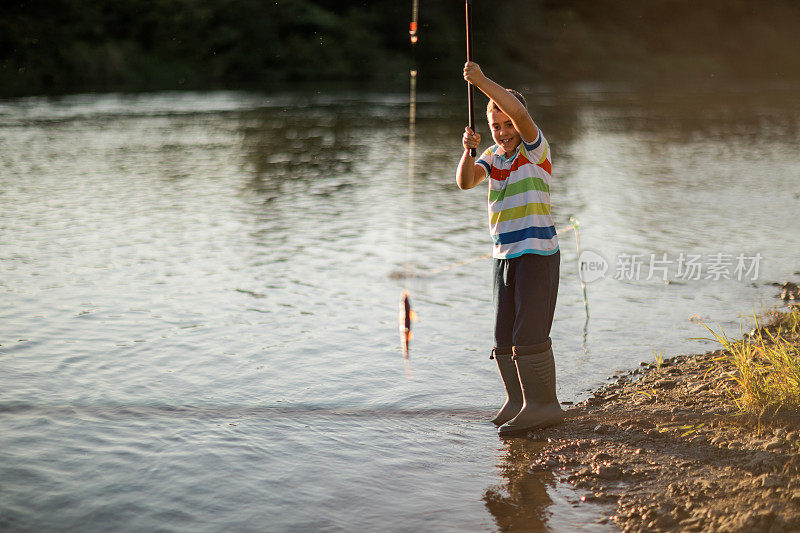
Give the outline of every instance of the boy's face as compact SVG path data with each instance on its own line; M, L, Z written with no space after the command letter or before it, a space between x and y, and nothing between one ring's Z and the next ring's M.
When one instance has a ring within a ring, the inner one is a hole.
M521 141L520 135L515 128L510 118L504 113L498 109L492 109L487 113L487 117L493 140L504 151L506 156L509 156L515 152Z

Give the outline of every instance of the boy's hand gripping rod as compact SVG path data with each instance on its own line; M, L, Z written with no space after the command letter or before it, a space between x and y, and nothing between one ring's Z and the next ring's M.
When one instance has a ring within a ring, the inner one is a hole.
M466 57L468 62L472 60L472 47L471 24L471 0L465 0L466 37ZM468 91L468 108L469 126L473 133L475 132L474 100L473 88L472 84L467 81ZM476 157L476 149L472 148L468 150L471 157Z

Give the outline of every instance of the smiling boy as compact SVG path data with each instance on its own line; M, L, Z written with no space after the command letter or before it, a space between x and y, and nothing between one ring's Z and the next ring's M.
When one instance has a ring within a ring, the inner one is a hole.
M476 62L466 62L463 72L464 79L488 96L487 119L495 144L484 152L476 162L469 152L480 144L480 135L466 127L462 140L464 150L456 174L456 182L461 189L471 189L489 177L488 207L490 231L493 240L494 276L493 298L495 317L493 354L507 393L507 400L493 421L501 436L512 435L556 423L564 417L555 393L555 367L550 335L558 289L560 253L555 228L550 213L551 156L548 143L528 112L524 98L518 92L504 88L485 76Z

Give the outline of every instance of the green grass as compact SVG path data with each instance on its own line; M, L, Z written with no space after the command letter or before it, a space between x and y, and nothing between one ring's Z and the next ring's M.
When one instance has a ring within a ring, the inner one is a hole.
M722 331L718 334L702 323L709 330L725 350L724 356L733 366L735 370L732 375L735 386L729 389L733 401L738 409L744 413L756 415L760 417L766 414L789 413L800 413L800 309L795 308L788 312L773 311L768 314L768 325L761 327L754 312L755 332L752 336L736 341L730 340Z

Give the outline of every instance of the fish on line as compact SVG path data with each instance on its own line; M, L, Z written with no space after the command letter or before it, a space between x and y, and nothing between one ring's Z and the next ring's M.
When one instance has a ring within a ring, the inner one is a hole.
M401 342L404 356L407 360L409 356L409 346L410 342L413 338L413 334L411 331L411 323L418 321L417 315L411 307L408 290L404 290L401 297L399 315L399 328L401 336Z

